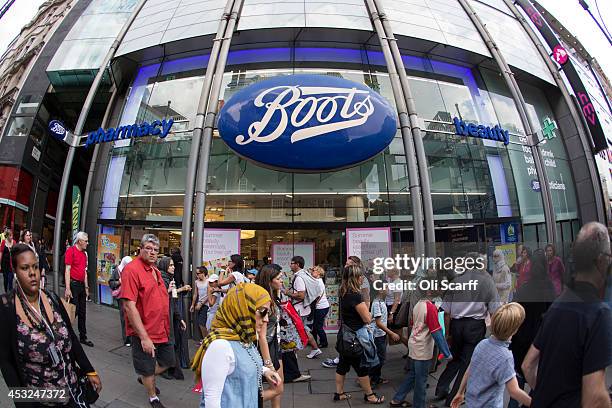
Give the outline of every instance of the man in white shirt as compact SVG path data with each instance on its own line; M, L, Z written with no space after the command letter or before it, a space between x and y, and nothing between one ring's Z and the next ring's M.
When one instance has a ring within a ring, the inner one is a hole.
M319 348L311 333L310 325L314 322L310 318L312 310L311 305L304 302L307 296L307 286L303 276L300 275L308 273L303 269L305 263L304 258L300 256L294 256L291 261L290 268L294 274L292 288L284 293L292 299L292 303L296 311L301 317L305 330L308 336L308 344L312 347L312 351L306 357L310 359L314 358L322 354L322 352Z

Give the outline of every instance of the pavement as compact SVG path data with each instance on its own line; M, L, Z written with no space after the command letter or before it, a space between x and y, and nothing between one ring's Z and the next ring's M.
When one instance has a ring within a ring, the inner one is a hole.
M87 318L88 336L96 345L92 348L84 346L85 351L102 380L103 390L94 408L119 408L150 407L143 387L136 382L137 377L132 366L131 349L123 345L120 329L119 312L111 307L88 303ZM358 407L366 405L363 400L363 394L356 382L356 375L352 370L347 376L345 387L346 391L352 393L352 400L334 403L332 400L335 389L334 375L336 370L322 367L321 362L328 357L335 357L335 335L330 335L329 340L330 348L323 349L324 354L310 361L305 356L309 350L299 352L298 359L301 371L312 376L312 381L285 385L282 401L282 408ZM199 395L191 391L193 383L191 370L183 370L186 378L182 381L157 378L157 385L161 391L160 399L167 408L192 407L199 407ZM403 367L406 361L402 356L406 350L404 346L392 346L388 348L387 362L383 369L383 377L391 379L390 384L380 386L376 391L389 401L404 376ZM7 396L7 389L3 379L0 383L0 407L13 407L3 396ZM440 369L434 374L430 376L428 394L432 396ZM191 356L195 353L197 345L196 341L190 341L189 345ZM269 402L264 405L270 406Z

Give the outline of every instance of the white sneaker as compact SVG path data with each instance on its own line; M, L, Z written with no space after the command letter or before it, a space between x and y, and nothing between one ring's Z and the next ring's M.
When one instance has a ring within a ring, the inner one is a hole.
M293 380L294 384L296 382L300 382L307 381L311 379L311 377L310 375L302 374L301 376Z
M320 349L317 349L313 350L306 356L308 359L312 359L322 354L322 351Z

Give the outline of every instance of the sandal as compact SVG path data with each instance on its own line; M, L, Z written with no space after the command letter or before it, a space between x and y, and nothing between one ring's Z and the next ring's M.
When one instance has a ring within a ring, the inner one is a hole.
M364 401L368 404L383 404L385 399L384 396L379 396L375 393L373 392L370 394L364 394ZM370 397L373 396L376 398L374 401L369 400L369 396Z
M351 399L351 394L345 393L347 392L343 392L341 393L334 393L333 401L335 402L348 400Z
M406 401L402 401L398 403L395 403L392 401L388 404L392 407L411 407L412 405L410 402Z

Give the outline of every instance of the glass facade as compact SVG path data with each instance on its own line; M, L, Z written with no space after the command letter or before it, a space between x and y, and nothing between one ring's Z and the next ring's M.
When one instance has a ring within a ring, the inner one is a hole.
M406 56L404 60L419 116L424 122L424 138L436 225L442 229L446 225L482 225L476 236L499 240L499 223L510 222L534 225L524 230L524 236L544 234L541 194L532 188L535 177L518 112L502 79L497 73L484 69L473 69L420 57ZM326 224L341 228L343 224L355 223L399 227L395 235L400 240L410 240L412 215L406 159L400 130L388 148L367 162L345 170L316 174L294 174L267 169L245 160L226 147L215 128L209 166L205 221L211 225L276 224L304 228ZM146 137L115 142L109 167L99 216L101 223L165 223L179 230L182 217L186 175L196 110L208 60L207 54L142 66L135 77L120 120L121 125L172 117L176 123L166 139ZM368 85L395 106L391 85L381 53L356 49L272 48L230 52L221 88L220 103L227 101L240 89L273 76L306 73L338 76ZM544 156L551 160L546 167L549 179L559 188L552 190L558 220L569 221L577 218L575 192L566 153L559 132L546 125L555 118L544 92L527 84L521 84L534 123L542 124L537 133L555 134L541 148ZM491 127L497 124L510 132L510 144L455 134L454 118Z

